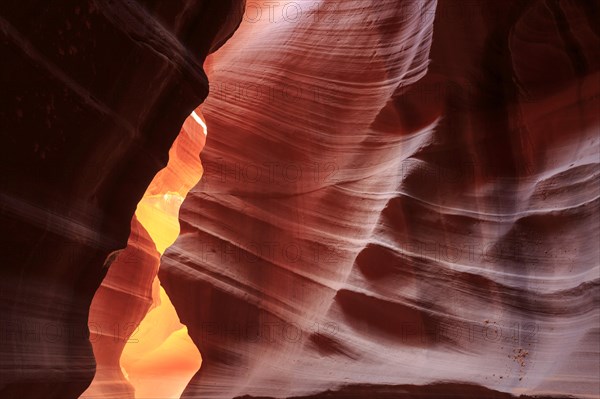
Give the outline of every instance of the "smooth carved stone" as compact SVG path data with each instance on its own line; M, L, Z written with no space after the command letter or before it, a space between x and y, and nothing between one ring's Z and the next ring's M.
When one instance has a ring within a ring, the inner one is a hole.
M404 397L433 397L442 392L462 398L505 397L522 394L595 397L599 389L599 264L598 192L600 60L596 7L587 2L549 1L362 1L334 2L296 2L304 13L295 19L289 5L254 1L236 34L206 64L213 89L203 108L210 134L202 156L205 176L185 200L180 213L181 235L163 257L159 277L202 354L204 365L185 391L183 398L281 397Z
M90 307L90 340L93 346L96 363L96 373L91 385L81 397L85 399L100 398L135 399L134 390L121 371L120 357L125 346L152 305L152 284L159 268L159 255L151 238L135 216L132 221L131 233L127 247L116 254L101 285L96 292Z

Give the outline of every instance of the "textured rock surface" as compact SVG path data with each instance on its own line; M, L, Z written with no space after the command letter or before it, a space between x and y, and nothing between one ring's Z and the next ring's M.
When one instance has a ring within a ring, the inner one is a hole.
M599 316L598 179L599 36L594 21L599 15L593 2L561 1L427 1L366 0L337 2L294 2L303 9L299 18L289 6L254 2L237 34L215 55L207 69L213 91L203 108L210 134L202 158L206 174L184 202L180 215L182 234L165 255L158 275L202 354L204 364L182 397L201 398L321 396L364 398L368 389L383 397L441 397L438 380L448 383L442 387L460 398L505 397L504 393L598 397Z
M109 398L122 399L134 397L134 388L126 379L121 370L120 358L123 350L131 336L135 331L153 303L153 281L158 271L159 263L159 254L151 237L135 216L132 221L131 232L127 247L123 250L116 253L108 265L109 269L101 285L94 296L90 309L89 323L90 331L90 340L93 346L97 372L91 385L82 396L82 398Z
M240 21L244 2L236 0L111 2L101 0L44 2L26 1L0 3L0 34L2 45L0 68L3 102L0 112L1 201L0 220L2 227L0 286L0 396L4 398L75 398L88 386L94 374L95 365L88 337L87 320L91 300L106 271L103 265L109 253L125 247L134 210L151 179L166 163L168 151L184 120L206 97L208 85L202 66L205 56L224 42Z

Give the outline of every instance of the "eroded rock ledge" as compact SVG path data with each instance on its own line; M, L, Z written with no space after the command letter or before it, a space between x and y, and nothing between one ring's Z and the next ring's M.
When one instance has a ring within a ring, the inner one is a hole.
M328 391L312 395L288 397L287 399L360 399L366 398L389 399L504 399L551 399L538 396L533 397L525 395L514 396L510 394L487 389L487 388L466 383L437 383L423 386L409 385L392 385L388 386L364 384L365 385L349 385L335 391L328 390ZM276 399L273 397L257 397L246 395L234 399ZM552 399L568 399L570 397L562 396L553 396Z

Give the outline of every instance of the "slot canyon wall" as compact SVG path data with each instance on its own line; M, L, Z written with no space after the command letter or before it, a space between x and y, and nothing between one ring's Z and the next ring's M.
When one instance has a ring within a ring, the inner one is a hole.
M134 398L133 388L122 373L124 340L112 340L114 322L136 326L156 303L156 273L202 358L202 366L185 389L182 398L509 398L521 395L600 398L599 221L600 31L598 2L581 0L303 0L288 2L226 0L37 2L0 3L3 60L0 64L4 103L0 111L3 138L0 217L3 227L0 276L0 398L78 398L112 398ZM136 213L143 195L160 195L172 176L160 175L175 139L185 140L194 123L188 117L207 96L202 108L209 133L202 157L204 176L185 198L179 214L180 236L158 262L162 249Z
M202 112L198 109L187 118L169 152L169 160L167 166L156 174L138 205L132 223L131 231L127 246L111 261L108 272L94 296L89 311L89 326L96 365L96 373L90 386L80 398L85 399L120 399L154 397L163 399L178 398L194 373L200 368L201 360L197 348L187 334L187 329L180 323L175 310L163 290L157 277L160 256L175 240L179 233L178 213L182 200L202 176L202 167L199 155L206 142L206 128L196 111Z
M241 22L245 2L238 0L168 1L107 1L101 0L44 2L25 0L0 3L2 104L0 115L2 173L0 183L1 190L0 223L2 227L0 281L0 398L21 399L77 398L88 387L94 375L95 363L89 339L88 316L91 301L111 263L126 246L135 209L152 178L167 162L168 152L184 121L208 94L208 82L202 66L208 53L220 47ZM137 282L133 278L126 287L134 294Z
M180 214L181 235L163 256L159 277L203 356L203 366L184 392L183 398L283 397L396 398L499 398L524 395L597 398L599 394L599 268L598 187L600 66L597 3L578 1L426 1L366 0L335 2L309 2L251 3L237 33L206 63L212 91L203 107L210 135L202 155L205 175L184 201Z

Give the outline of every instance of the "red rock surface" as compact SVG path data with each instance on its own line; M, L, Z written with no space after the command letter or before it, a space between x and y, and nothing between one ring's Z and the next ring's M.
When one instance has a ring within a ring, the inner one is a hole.
M204 365L184 393L183 398L281 397L427 397L486 398L525 394L598 397L599 315L598 181L600 64L596 6L589 2L553 1L360 1L330 2L296 2L304 11L298 18L289 4L249 3L246 18L232 39L211 59L207 71L213 89L203 108L210 134L202 157L206 175L185 200L180 213L181 235L163 257L159 277L202 354Z
M202 367L186 388L182 398L507 398L522 395L600 398L599 195L600 7L592 0L299 0L294 2L248 1L242 24L243 0L0 2L2 108L0 107L0 398L30 399L171 397L188 377L198 352L183 344L187 331L202 355ZM203 153L204 179L190 192L180 211L181 234L160 263L159 278L185 328L166 301L159 307L157 285L158 256L169 244L176 222L160 231L140 221L157 206L156 218L175 213L198 171L196 144L188 117L207 96L208 81L202 69L207 54L219 49L205 64L212 94L202 107L210 133ZM139 324L143 342L131 352L121 339ZM169 149L176 166L157 174L167 163ZM147 330L147 323L162 321L160 329Z

